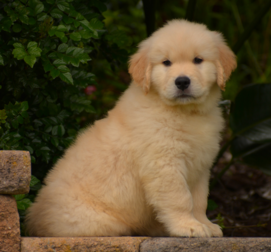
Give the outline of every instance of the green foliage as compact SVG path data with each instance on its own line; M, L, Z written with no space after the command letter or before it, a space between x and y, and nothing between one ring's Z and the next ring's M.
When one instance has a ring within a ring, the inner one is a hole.
M41 1L37 0L23 1L1 1L0 6L0 61L2 86L0 104L0 149L18 149L30 151L33 165L33 174L42 179L49 168L58 158L73 140L80 127L80 116L85 113L95 114L96 111L91 103L91 97L86 96L83 91L88 85L97 85L91 61L94 57L96 61L104 58L101 47L118 52L125 47L125 36L117 38L119 31L108 33L104 28L101 12L107 9L102 1L91 1L53 0ZM108 65L112 64L112 60L107 58ZM119 60L114 59L114 64L118 64Z
M225 229L224 221L224 217L221 216L221 214L218 214L216 218L217 219L217 223L223 231L224 227Z
M271 84L257 84L255 85L250 85L241 90L238 94L235 100L230 122L234 138L231 145L231 150L234 158L241 158L247 164L256 166L271 175L271 161L270 157L271 153L271 101L270 97L271 89Z
M98 98L103 97L103 89L107 90L109 86L98 85L96 73L102 69L115 80L111 83L110 90L115 85L123 91L124 87L114 75L112 69L117 70L120 66L125 67L128 56L126 48L127 36L123 35L118 39L119 29L108 31L104 26L102 12L106 10L105 4L99 0L87 1L75 0L48 0L44 1L34 0L5 0L0 2L0 77L1 81L0 92L0 149L9 150L26 150L30 152L32 164L31 194L16 196L19 212L23 221L25 211L33 200L37 191L41 187L41 183L47 172L53 165L75 138L81 127L97 118L103 116L108 107L112 106L113 102L107 103L108 99L115 100L116 94L112 95L112 90L106 97L101 103ZM86 95L83 90L88 86L97 87L96 95ZM121 54L121 59L112 56L112 52Z

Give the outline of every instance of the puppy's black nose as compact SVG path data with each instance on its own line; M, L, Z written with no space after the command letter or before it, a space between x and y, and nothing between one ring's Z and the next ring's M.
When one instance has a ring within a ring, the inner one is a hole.
M182 90L183 91L189 87L190 83L190 79L188 77L184 76L180 77L177 77L175 80L175 84L177 87L177 88Z

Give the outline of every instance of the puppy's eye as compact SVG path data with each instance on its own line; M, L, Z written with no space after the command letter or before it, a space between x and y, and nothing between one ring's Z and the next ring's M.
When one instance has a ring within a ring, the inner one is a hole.
M203 62L203 59L199 58L200 57L195 57L193 60L194 65L195 64L199 64Z
M172 61L166 60L162 62L165 66L171 66L172 63L170 62Z

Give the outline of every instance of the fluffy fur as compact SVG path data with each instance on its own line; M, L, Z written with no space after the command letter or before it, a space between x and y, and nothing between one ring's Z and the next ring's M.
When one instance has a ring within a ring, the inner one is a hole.
M53 168L45 180L45 185L40 191L35 202L28 211L26 223L30 235L41 236L118 236L127 235L207 237L223 235L219 226L211 223L206 217L206 213L210 168L219 148L220 133L223 127L223 121L218 104L220 97L220 88L224 89L226 81L236 66L235 56L225 43L221 34L209 30L203 25L181 20L173 20L140 44L138 52L131 57L129 71L134 80L105 119L100 120L80 134L75 142ZM187 76L191 81L189 88L183 92L175 86L175 79L180 76ZM196 56L204 60L196 65L193 61ZM166 66L161 62L171 60L171 66Z

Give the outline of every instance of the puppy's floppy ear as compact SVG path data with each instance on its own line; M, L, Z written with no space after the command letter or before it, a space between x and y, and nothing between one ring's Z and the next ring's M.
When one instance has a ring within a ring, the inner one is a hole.
M144 92L147 94L150 88L151 65L147 56L147 51L149 51L145 48L140 48L138 52L133 55L132 56L129 62L129 73L131 74L134 81L143 88Z
M220 42L219 40L218 44L219 58L216 62L217 74L217 83L220 88L224 91L225 91L225 84L229 77L230 77L231 73L237 66L236 57L232 50L227 46L223 40L222 36L218 33L215 34L219 37Z

